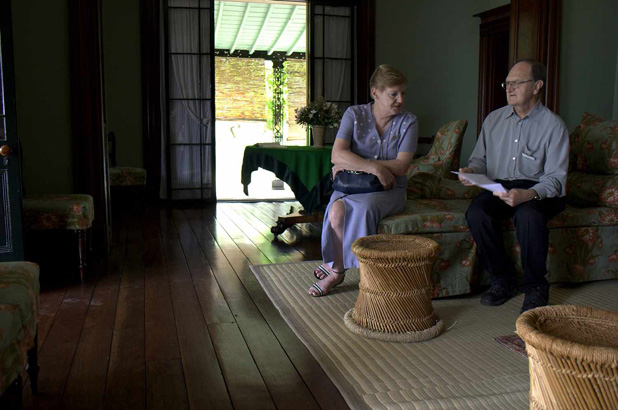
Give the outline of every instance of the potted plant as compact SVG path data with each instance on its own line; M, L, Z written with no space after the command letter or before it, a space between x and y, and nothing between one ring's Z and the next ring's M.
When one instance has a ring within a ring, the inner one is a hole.
M316 147L322 147L325 128L329 127L333 128L338 126L341 118L341 115L336 104L328 102L321 96L306 106L295 109L295 117L296 123L306 128L311 128L313 135L313 145Z

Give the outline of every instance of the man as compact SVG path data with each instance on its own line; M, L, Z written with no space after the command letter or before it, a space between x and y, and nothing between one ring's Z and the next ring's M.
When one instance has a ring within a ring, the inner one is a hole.
M467 168L461 168L460 172L484 174L502 184L508 192L494 192L484 191L473 200L466 214L470 230L477 245L480 259L491 277L491 288L481 296L481 304L495 307L504 303L514 295L516 287L516 272L505 251L501 229L501 221L512 217L521 251L521 259L524 275L519 289L526 294L521 312L547 305L549 297L549 283L545 277L549 240L548 221L564 209L569 146L568 132L562 119L543 106L539 100L546 77L546 68L534 60L522 60L512 67L506 80L502 85L506 92L508 105L489 114L485 120ZM462 183L469 185L461 176Z

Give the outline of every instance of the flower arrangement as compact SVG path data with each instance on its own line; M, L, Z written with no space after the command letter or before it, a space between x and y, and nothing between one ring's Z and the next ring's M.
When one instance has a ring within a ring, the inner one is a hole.
M317 99L306 106L295 109L295 120L297 124L306 127L316 126L320 125L332 128L338 126L341 118L341 114L338 110L337 105L333 103L326 102L323 97L318 97Z

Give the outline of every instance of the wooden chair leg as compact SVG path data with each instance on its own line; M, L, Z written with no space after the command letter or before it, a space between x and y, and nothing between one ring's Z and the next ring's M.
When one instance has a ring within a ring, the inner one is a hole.
M33 395L38 394L38 376L39 372L38 355L38 329L34 341L34 346L28 350L27 354L28 360L27 372L30 380L31 390Z
M78 252L79 262L80 278L82 283L84 280L84 276L86 264L86 254L87 250L86 241L86 230L79 230L75 232L77 232L78 236Z

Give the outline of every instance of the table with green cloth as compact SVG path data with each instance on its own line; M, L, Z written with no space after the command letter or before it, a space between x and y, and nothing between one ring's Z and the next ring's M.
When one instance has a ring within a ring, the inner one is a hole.
M251 181L251 173L259 168L273 172L277 177L287 183L294 193L295 197L302 205L306 213L310 213L319 208L322 203L327 203L332 191L332 184L330 180L330 174L332 166L331 159L332 146L319 148L307 146L283 146L271 147L248 146L245 148L241 176L241 182L244 187L244 193L248 195L248 186Z

